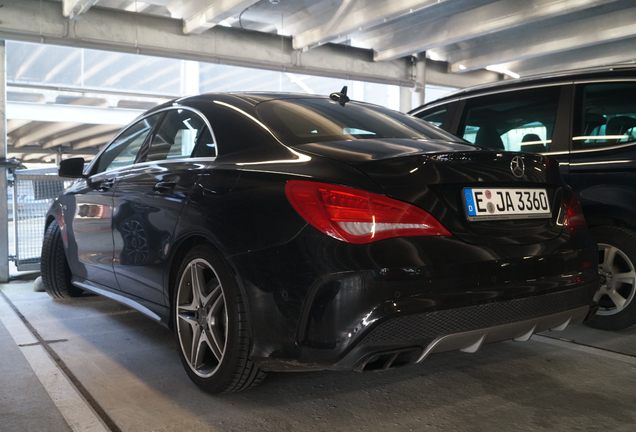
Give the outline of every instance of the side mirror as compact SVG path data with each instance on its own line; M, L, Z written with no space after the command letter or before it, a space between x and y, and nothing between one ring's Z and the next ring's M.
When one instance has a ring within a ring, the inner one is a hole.
M71 158L67 159L61 161L59 167L58 174L60 177L73 178L83 178L85 177L83 173L85 162L84 158L80 157L75 158Z

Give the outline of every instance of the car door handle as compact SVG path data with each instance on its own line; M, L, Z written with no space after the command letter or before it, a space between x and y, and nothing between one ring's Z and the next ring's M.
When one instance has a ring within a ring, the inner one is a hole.
M99 185L97 188L98 191L105 192L109 190L113 187L114 183L114 179L106 179L99 183Z
M160 181L155 184L153 188L154 192L171 192L175 187L176 186L176 182L172 181Z

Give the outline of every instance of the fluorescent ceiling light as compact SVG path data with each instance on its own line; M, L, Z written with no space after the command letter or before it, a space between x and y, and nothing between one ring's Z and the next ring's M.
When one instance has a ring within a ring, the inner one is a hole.
M435 61L443 61L444 59L435 51L431 50L427 50L426 53L426 55L430 60Z
M512 78L516 79L520 78L520 75L508 69L502 65L490 65L485 67L487 70L506 75ZM460 68L461 70L461 66L460 64Z

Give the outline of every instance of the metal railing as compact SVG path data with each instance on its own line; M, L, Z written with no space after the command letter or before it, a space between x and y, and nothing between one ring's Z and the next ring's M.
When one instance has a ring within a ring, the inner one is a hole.
M44 231L46 213L50 207L51 201L59 195L72 181L58 177L56 167L46 169L18 169L13 172L13 186L9 209L10 229L13 224L13 247L15 251L14 259L17 270L21 271L30 270L39 270L42 243Z

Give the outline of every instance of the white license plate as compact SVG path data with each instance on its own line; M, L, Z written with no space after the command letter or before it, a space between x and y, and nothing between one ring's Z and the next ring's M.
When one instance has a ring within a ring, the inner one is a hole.
M520 219L535 218L551 218L551 212L546 189L490 188L464 188L463 193L468 220Z

